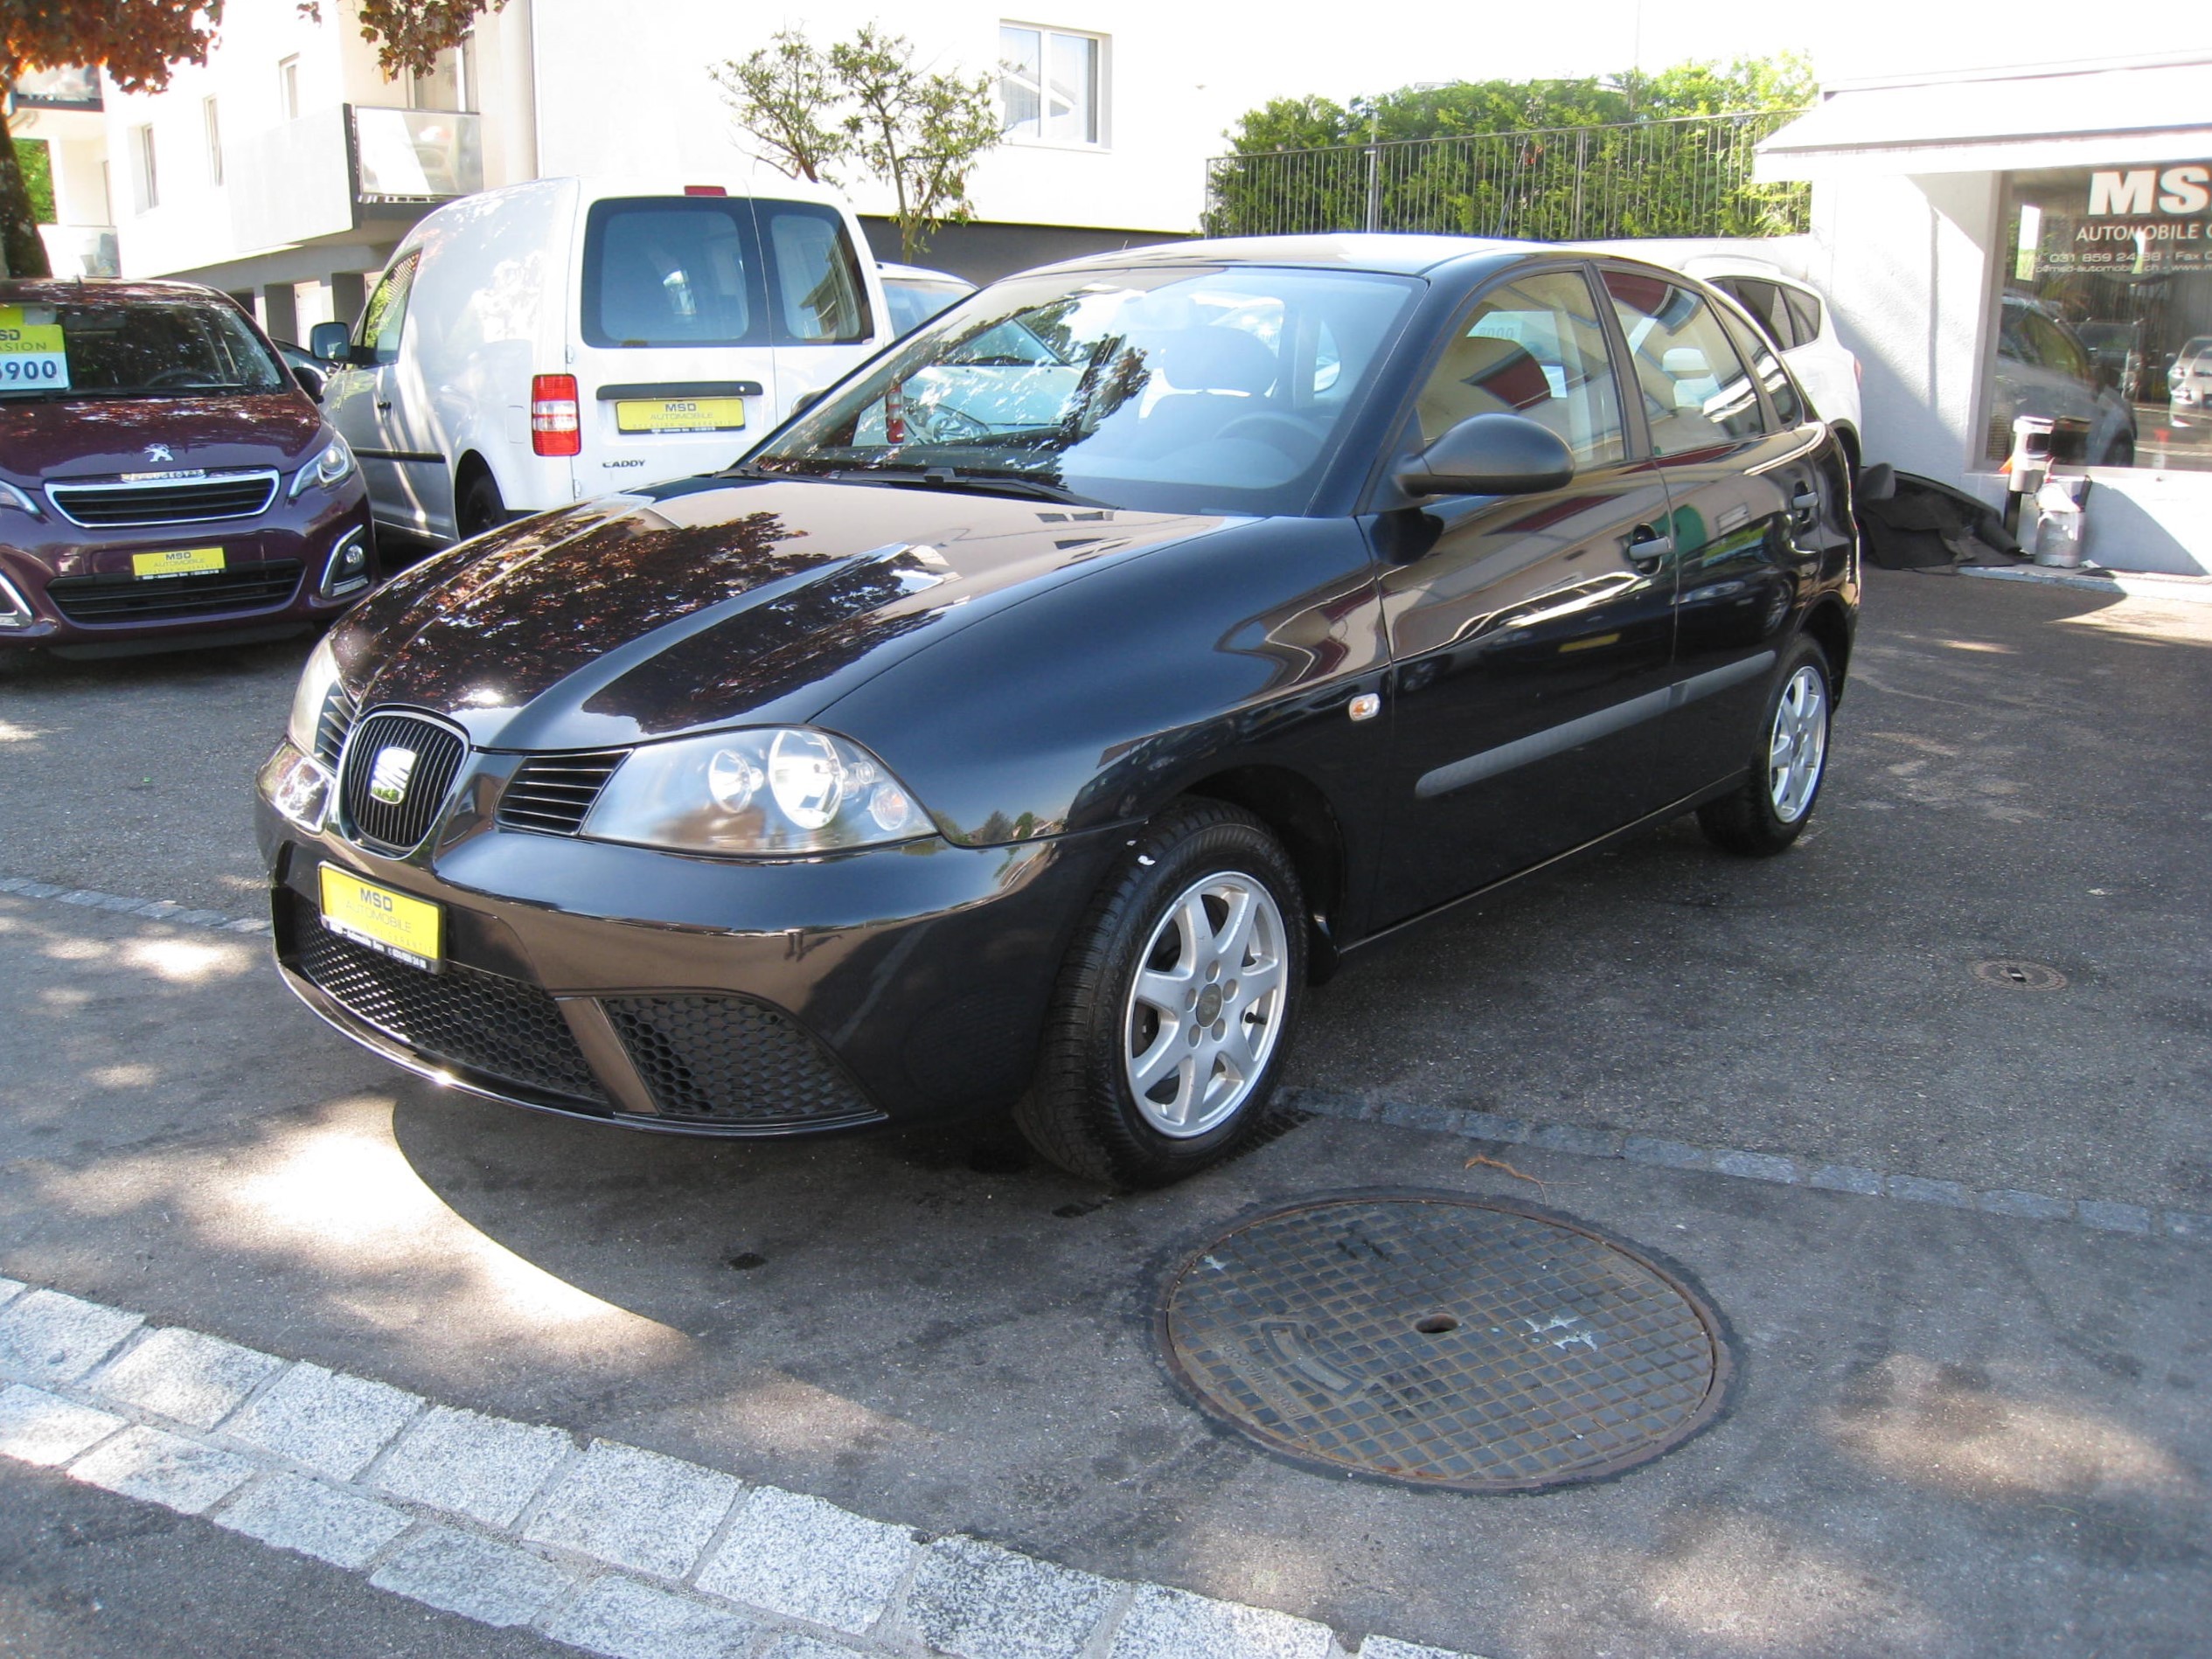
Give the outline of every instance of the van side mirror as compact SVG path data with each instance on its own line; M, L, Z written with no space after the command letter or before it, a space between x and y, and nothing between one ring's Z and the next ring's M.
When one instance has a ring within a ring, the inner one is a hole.
M819 403L826 394L825 389L817 389L801 392L793 399L787 418L795 419Z
M1533 493L1562 488L1571 482L1575 469L1573 455L1563 440L1550 429L1524 416L1485 413L1462 421L1445 431L1411 463L1396 474L1396 483L1410 496L1477 494L1506 495Z
M316 323L311 330L310 338L310 354L318 360L336 364L344 364L351 361L350 329L343 323L334 321Z
M1888 501L1896 496L1896 475L1890 463L1877 463L1861 469L1856 482L1856 498L1861 502Z

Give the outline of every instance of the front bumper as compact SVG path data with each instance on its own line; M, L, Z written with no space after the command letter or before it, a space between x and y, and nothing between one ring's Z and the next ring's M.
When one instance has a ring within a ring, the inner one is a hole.
M373 583L375 570L366 496L357 477L293 503L282 500L259 518L94 530L67 524L52 512L36 521L16 510L0 515L0 646L36 646L62 649L136 649L274 636L317 624L351 607ZM226 567L212 573L150 579L134 577L134 554L206 545L224 547ZM332 557L341 543L357 538L369 552L369 583L334 594L323 591Z
M464 828L404 861L382 858L329 831L308 835L261 801L256 824L270 871L276 955L289 986L312 1010L355 1041L417 1073L488 1099L649 1130L719 1135L777 1135L1006 1107L1027 1086L1058 968L1076 921L1123 837L1113 830L1010 848L965 849L935 840L809 860L745 862L706 859L501 828L458 809ZM447 972L435 975L378 955L321 928L317 871L324 862L444 908ZM520 758L478 754L481 767Z

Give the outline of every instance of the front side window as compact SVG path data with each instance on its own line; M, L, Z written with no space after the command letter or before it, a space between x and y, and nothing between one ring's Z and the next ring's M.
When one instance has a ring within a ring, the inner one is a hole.
M1139 510L1248 513L1304 512L1358 400L1420 287L1413 280L1359 273L1260 267L1120 268L1004 281L935 319L755 455L766 471L914 481L984 482Z
M1105 40L1098 37L1006 23L1000 29L1000 87L1005 130L1009 137L1096 146L1104 142L1102 113Z
M421 258L419 248L404 254L386 271L367 300L352 338L355 346L372 351L376 364L397 362L413 280Z
M72 303L20 309L46 327L58 326L66 358L66 375L14 387L0 383L0 402L12 392L74 399L185 397L271 392L289 389L295 385L238 311L226 303Z
M1630 352L1655 453L1665 457L1737 443L1763 434L1763 419L1753 382L1711 307L1695 292L1640 272L1607 270L1603 279Z
M1420 394L1416 406L1422 442L1432 442L1450 427L1478 413L1521 414L1551 428L1567 442L1579 467L1617 462L1625 457L1620 399L1589 284L1578 272L1561 271L1525 276L1486 293L1459 328Z

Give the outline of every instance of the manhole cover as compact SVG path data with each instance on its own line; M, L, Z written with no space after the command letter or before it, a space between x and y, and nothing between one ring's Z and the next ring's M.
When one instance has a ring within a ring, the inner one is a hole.
M2020 988L2048 990L2065 988L2068 983L2066 976L2057 969L2048 965L2029 961L2007 959L1978 961L1972 964L1972 972L1977 978L1987 982Z
M1730 1363L1716 1317L1694 1290L1630 1248L1589 1228L1498 1201L1453 1195L1364 1194L1313 1199L1249 1219L1195 1253L1170 1277L1160 1317L1164 1346L1173 1372L1208 1410L1276 1451L1322 1465L1422 1484L1481 1491L1523 1490L1610 1475L1658 1456L1704 1426L1721 1406Z

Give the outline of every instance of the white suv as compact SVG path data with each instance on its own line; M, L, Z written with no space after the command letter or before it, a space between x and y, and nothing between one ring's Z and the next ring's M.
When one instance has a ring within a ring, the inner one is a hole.
M1787 277L1776 267L1752 260L1701 259L1688 261L1684 268L1736 299L1777 347L1809 397L1817 413L1836 429L1854 470L1861 457L1861 364L1837 336L1830 309L1823 296L1807 285Z

